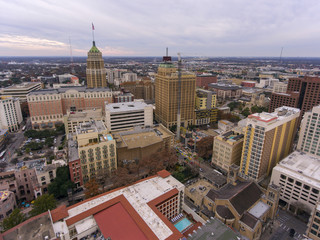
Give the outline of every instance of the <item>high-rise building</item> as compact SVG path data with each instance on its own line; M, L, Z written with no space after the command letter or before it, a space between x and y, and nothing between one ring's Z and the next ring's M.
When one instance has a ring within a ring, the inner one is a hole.
M20 105L19 100L18 98L8 98L4 100L0 100L0 129L8 129L10 132L15 131L19 129L19 126L23 119Z
M178 102L179 88L179 83L178 70L171 61L171 57L164 57L164 62L159 65L158 72L156 75L155 86L155 117L157 121L161 123L168 128L177 125ZM189 72L181 72L181 89L180 106L181 122L181 126L186 126L194 124L195 112L195 94L196 78L194 74Z
M87 78L87 87L90 88L96 88L105 87L107 86L106 71L105 67L104 66L104 61L102 57L102 54L96 46L94 41L93 40L93 45L91 49L90 49L88 53L87 64L86 74Z
M291 152L293 140L296 132L300 110L296 108L287 107L283 106L283 107L278 108L272 113L256 113L248 116L240 166L240 175L245 178L250 178L259 181L271 173L272 169L277 163Z
M314 208L310 218L309 219L308 228L306 232L306 234L310 239L319 240L320 240L320 202L318 202L318 203Z
M302 78L290 78L287 86L287 90L286 94L282 93L272 93L271 97L271 101L269 107L269 112L273 112L277 108L283 106L287 106L301 109L301 117L307 111L311 110L313 106L316 106L320 104L320 77L306 77Z
M297 149L308 153L313 155L320 156L320 143L319 139L320 131L320 105L315 107L314 108L313 106L312 111L305 112L303 119L301 123L301 126L298 144Z

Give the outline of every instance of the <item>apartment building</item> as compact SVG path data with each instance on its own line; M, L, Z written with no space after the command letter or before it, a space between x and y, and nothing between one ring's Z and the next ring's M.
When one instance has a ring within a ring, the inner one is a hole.
M19 99L17 98L8 98L4 100L0 100L0 129L6 129L10 132L16 131L18 130L20 125L23 120L20 104Z
M227 173L229 171L229 167L233 164L239 165L240 163L242 151L244 136L243 132L241 131L232 130L217 136L214 138L213 149L212 159L211 164L212 164Z
M69 151L69 165L80 159L81 167L81 175L79 171L75 172L72 167L70 169L70 174L76 177L76 182L83 182L84 184L92 178L96 178L100 175L105 171L110 172L113 170L117 169L117 164L116 143L112 136L109 132L105 125L102 121L93 121L89 123L83 123L76 127L76 133L71 137L69 137L68 145ZM82 180L79 178L82 177Z
M233 84L233 85L222 83L209 83L208 86L209 90L212 90L216 92L217 94L217 98L220 99L224 100L227 99L240 98L242 95L242 87Z
M0 221L9 216L16 207L17 206L15 194L13 192L9 191L0 191Z
M30 117L33 129L53 128L55 125L63 122L63 115L67 114L67 110L71 112L97 108L99 108L104 111L106 103L112 103L113 101L112 91L107 88L102 88L90 89L83 86L79 87L70 87L55 89L45 89L31 92L27 97L28 104L30 113Z
M320 105L318 106L313 107L311 111L308 111L304 114L300 129L299 138L297 149L304 152L317 156L320 156L320 143L319 139L320 135Z
M156 121L163 124L167 129L177 124L178 103L179 83L178 70L175 66L171 61L171 57L164 57L164 61L159 66L158 71L156 75L155 86L155 117ZM180 106L181 126L186 127L194 124L195 114L195 96L196 78L194 74L190 72L181 71L181 77Z
M135 101L133 102L128 102L108 104L105 107L105 119L107 128L111 131L114 131L128 129L138 125L149 126L153 126L153 106L145 103L142 101Z
M283 106L283 107L278 108L272 113L256 113L248 116L248 119L246 124L245 135L240 166L240 173L242 177L253 179L258 181L271 174L273 167L291 152L293 146L293 142L297 127L300 110L296 108L287 107Z
M309 219L308 228L306 232L306 234L310 239L319 240L320 240L320 202L318 202L314 208L310 218Z
M196 92L196 102L195 107L197 110L210 109L216 107L216 93L212 91L201 89L197 89Z
M282 82L276 82L278 83L274 83L273 88L273 93L286 93L287 91L287 85L289 84Z
M298 209L302 210L310 214L313 209L316 205L320 198L320 178L319 180L320 172L320 158L299 151L295 151L282 160L278 165L274 167L271 178L271 182L277 185L281 186L280 200L279 204L296 213Z
M135 99L143 99L147 101L151 101L154 102L155 100L155 84L149 79L142 79L144 80L133 82L127 82L121 83L120 87L133 94Z

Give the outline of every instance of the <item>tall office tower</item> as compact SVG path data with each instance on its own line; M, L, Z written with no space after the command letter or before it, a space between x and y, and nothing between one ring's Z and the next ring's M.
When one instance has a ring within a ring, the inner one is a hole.
M319 139L320 131L320 104L319 106L313 107L312 110L305 113L302 120L297 149L317 156L320 156L320 143Z
M179 86L178 70L171 61L171 57L163 57L164 62L159 65L158 72L156 75L155 86L155 119L166 127L168 128L177 125L178 100L179 90L178 86ZM189 72L185 72L181 71L181 91L180 104L181 122L181 126L186 126L194 124L195 108L195 95L196 79L195 75Z
M296 132L300 110L296 108L287 107L283 106L283 107L278 108L272 113L266 113L266 112L249 115L247 122L240 166L240 175L245 178L253 179L258 181L270 174L274 166L291 152L294 138Z
M20 123L24 120L23 119L20 104L18 98L8 98L4 100L0 100L0 129L8 129L10 132L17 131L19 128Z
M93 41L93 45L89 52L88 51L87 66L86 72L87 80L87 87L90 88L95 88L106 87L107 85L106 74L106 70L104 66L104 61L102 57L102 53L99 50L95 45L95 41Z
M269 107L269 112L273 112L277 108L283 106L287 106L301 109L301 117L307 111L311 110L311 108L320 104L320 77L306 77L302 78L290 78L287 87L287 93L272 93L271 100Z

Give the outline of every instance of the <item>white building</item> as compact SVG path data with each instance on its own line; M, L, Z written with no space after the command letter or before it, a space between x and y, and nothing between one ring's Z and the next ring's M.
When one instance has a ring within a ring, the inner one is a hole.
M123 82L136 82L137 80L137 74L135 73L126 73L124 74L123 75Z
M286 205L290 210L295 211L299 208L309 213L310 214L320 197L319 190L320 192L320 158L301 152L295 151L282 160L273 170L271 178L271 182L281 187L280 204Z
M28 94L33 91L42 89L42 83L40 82L23 82L23 83L15 85L10 86L2 89L1 91L1 95L2 99L13 97L14 98L19 98L20 103L25 102L27 102L27 94Z
M218 126L219 130L223 131L221 132L226 132L230 130L234 127L234 124L231 122L227 120L222 120L218 121Z
M275 82L273 86L273 92L276 93L286 93L287 89L287 84L282 82Z
M320 156L320 143L319 139L320 135L320 105L318 106L313 107L312 111L305 112L303 119L301 123L301 127L299 135L299 139L297 149L311 154L316 156Z
M15 98L8 98L4 100L0 100L0 129L8 129L10 132L18 130L20 124L23 120L20 104L19 99Z
M117 189L114 191L107 192L69 207L61 206L54 210L50 211L53 229L57 237L61 237L61 239L80 239L88 237L94 233L99 232L103 235L104 239L137 239L141 240L154 239L171 239L178 240L184 237L174 226L170 220L180 215L184 206L183 202L184 196L184 185L170 175L167 171L163 170L156 175L135 183L129 186Z
M145 103L141 101L135 101L133 102L115 103L106 105L105 110L106 116L105 120L107 128L111 131L122 130L130 128L134 126L140 125L147 126L153 126L153 106Z

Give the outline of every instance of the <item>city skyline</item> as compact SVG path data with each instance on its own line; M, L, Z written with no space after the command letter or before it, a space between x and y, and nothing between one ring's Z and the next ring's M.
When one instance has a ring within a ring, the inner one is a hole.
M163 1L159 2L142 0L133 2L127 1L96 1L92 4L82 1L55 2L51 1L8 1L0 0L2 11L0 18L0 25L2 30L0 36L0 56L70 56L69 37L72 44L73 56L85 56L92 44L91 23L95 25L95 39L98 47L104 56L159 56L164 55L164 50L168 45L171 56L181 51L182 56L200 56L204 57L231 56L257 56L278 57L283 46L283 57L320 57L320 50L317 46L320 34L317 30L320 18L317 13L320 8L320 2L311 0L306 2L285 0L280 2L263 0L252 2L247 0L239 1Z

